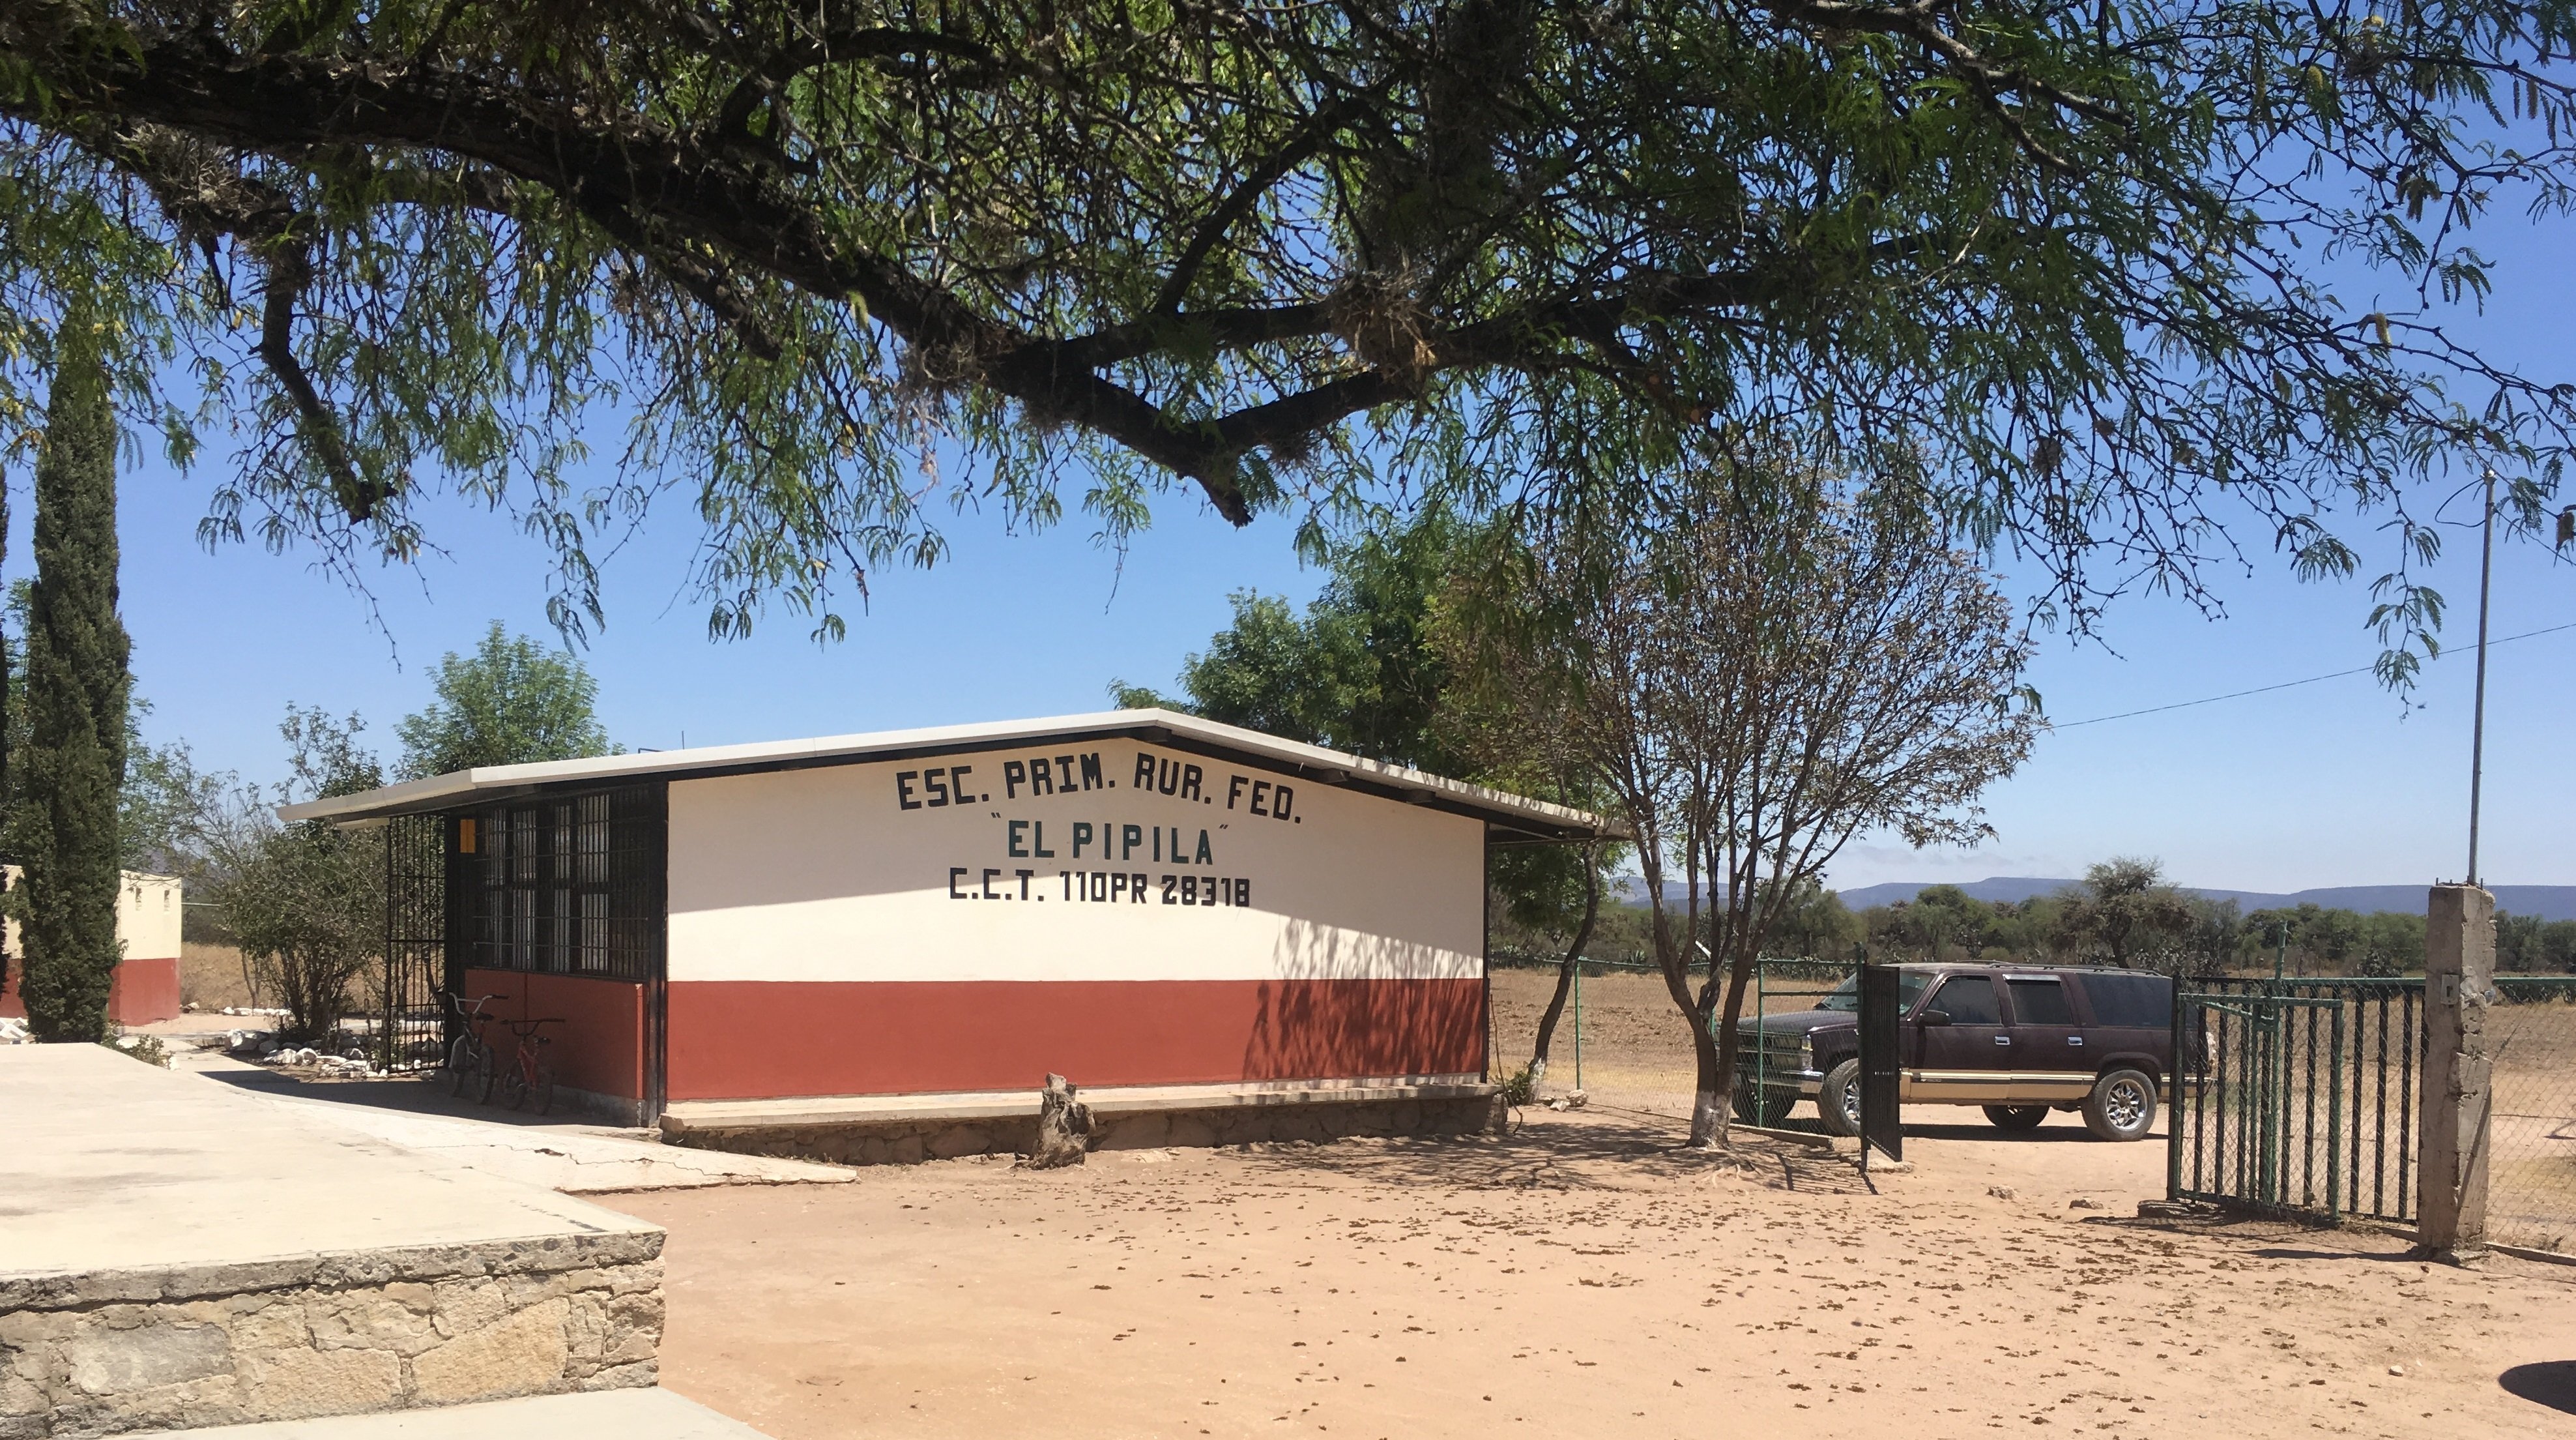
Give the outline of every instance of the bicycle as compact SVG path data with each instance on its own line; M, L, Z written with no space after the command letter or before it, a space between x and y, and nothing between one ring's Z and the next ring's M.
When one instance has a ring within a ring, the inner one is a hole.
M517 1046L510 1060L500 1066L495 1077L501 1101L514 1110L524 1109L532 1096L536 1101L536 1114L550 1114L554 1088L553 1070L542 1058L542 1047L551 1043L551 1038L538 1033L544 1025L565 1023L561 1017L546 1017L530 1020L502 1020L517 1036ZM486 1067L494 1063L495 1052L485 1050ZM486 1103L492 1093L487 1088Z
M488 1101L491 1085L491 1047L482 1037L482 1027L494 1017L483 1014L485 1005L507 997L496 993L471 999L439 990L439 998L458 1025L458 1034L450 1045L442 1067L450 1095L462 1097L470 1079L479 1084L478 1101Z

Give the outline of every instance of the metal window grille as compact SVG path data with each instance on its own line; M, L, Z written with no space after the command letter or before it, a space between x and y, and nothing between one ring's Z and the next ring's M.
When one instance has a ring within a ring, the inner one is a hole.
M474 878L471 912L465 919L474 966L645 983L661 976L665 833L663 790L658 786L641 786L566 796L546 796L485 809L474 816L480 840L468 861Z

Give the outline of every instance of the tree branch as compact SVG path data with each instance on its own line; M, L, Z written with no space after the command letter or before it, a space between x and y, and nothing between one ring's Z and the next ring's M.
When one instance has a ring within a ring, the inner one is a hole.
M1076 423L1198 484L1220 513L1239 525L1251 519L1236 469L1247 450L1300 437L1355 412L1417 396L1432 373L1462 366L1531 364L1533 346L1783 293L1786 276L1637 274L1602 292L1545 297L1494 317L1423 337L1409 358L1208 419L1180 419L1099 371L1168 343L1174 326L1190 327L1222 349L1335 332L1344 312L1332 300L1156 316L1082 337L1046 338L989 318L892 259L844 240L768 166L744 163L721 146L443 70L364 64L333 56L232 54L205 34L119 35L112 45L102 29L51 77L49 113L26 117L57 126L85 115L132 118L217 144L286 154L314 145L373 145L439 151L550 191L737 328L752 354L776 353L722 262L692 255L695 248L819 297L854 298L913 349L917 368L940 384L973 380L1022 405L1035 419ZM1201 259L1259 192L1249 181L1220 205L1191 244ZM1303 143L1320 144L1333 125L1329 109L1260 171L1286 173ZM879 45L912 45L925 37L890 32ZM294 394L300 372L279 371Z
M277 188L241 174L232 159L186 136L145 125L94 127L82 143L136 175L178 227L210 244L217 235L232 238L256 255L266 273L261 338L254 351L286 393L298 416L297 426L329 478L332 490L352 524L370 520L393 490L361 476L349 452L342 426L293 350L294 307L314 278L303 219L291 198Z
M305 250L283 241L267 246L264 255L267 271L262 333L256 352L295 405L301 429L331 480L333 490L352 524L367 522L393 493L388 487L363 479L352 463L338 419L322 399L292 348L294 306L312 276Z
M826 64L912 55L939 54L985 66L995 65L999 58L984 45L935 32L856 24L843 13L826 19L819 31L800 34L760 58L730 92L720 108L714 127L719 134L739 134L755 108L798 74Z
M1158 316L1177 314L1207 257L1226 232L1248 215L1264 194L1318 150L1341 125L1350 105L1346 97L1314 113L1280 148L1253 168L1201 223L1171 270L1151 309Z

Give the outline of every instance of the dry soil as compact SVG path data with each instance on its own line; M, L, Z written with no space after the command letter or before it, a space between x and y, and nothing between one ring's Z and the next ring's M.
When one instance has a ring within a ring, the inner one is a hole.
M2370 1232L2153 1224L2132 1219L2137 1199L2161 1194L2162 1145L2102 1145L2063 1115L2026 1137L2002 1138L1980 1124L1914 1126L1906 1145L1916 1169L1864 1182L1850 1162L1795 1145L1753 1140L1731 1161L1679 1152L1668 1121L1597 1110L1532 1116L1508 1139L1099 1154L1080 1170L1030 1173L993 1160L870 1169L843 1186L734 1188L605 1198L669 1228L665 1383L780 1437L1239 1436L1979 1435L2036 1429L2097 1437L2575 1435L2575 1386L2521 1366L2576 1360L2576 1270L2499 1258L2473 1273L2406 1259L2403 1240Z

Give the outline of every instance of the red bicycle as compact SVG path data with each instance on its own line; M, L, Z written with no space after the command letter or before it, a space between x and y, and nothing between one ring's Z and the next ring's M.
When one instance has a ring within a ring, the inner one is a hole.
M550 1113L554 1090L554 1073L544 1058L544 1049L552 1040L541 1032L543 1026L565 1023L561 1017L546 1017L528 1020L502 1020L513 1032L517 1040L514 1054L505 1062L497 1061L496 1053L487 1047L482 1054L487 1070L498 1068L487 1080L485 1096L488 1103L496 1084L502 1102L514 1110L525 1109L532 1098L539 1115Z

